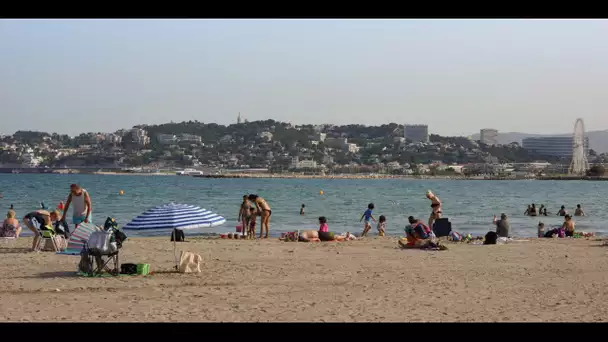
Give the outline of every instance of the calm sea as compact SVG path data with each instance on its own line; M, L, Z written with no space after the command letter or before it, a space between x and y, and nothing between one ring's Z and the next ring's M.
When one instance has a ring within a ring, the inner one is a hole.
M326 216L331 232L359 232L363 226L358 220L370 201L375 204L374 216L387 216L387 233L401 236L409 214L427 221L431 205L425 197L425 190L430 189L443 200L443 215L449 218L455 231L480 235L493 228L491 221L494 214L506 213L510 217L513 234L517 236L534 236L539 219L547 225L561 224L562 218L554 216L560 206L564 204L571 213L579 202L589 216L575 219L578 229L603 234L608 233L605 195L608 191L608 182L578 181L525 181L390 180L376 179L372 180L224 179L209 179L172 176L0 174L0 206L7 210L13 203L19 217L37 208L42 200L51 209L67 197L70 183L79 183L90 192L93 203L93 221L99 225L109 216L114 216L122 226L148 208L171 202L198 205L226 217L227 223L222 226L190 233L199 234L234 231L238 210L243 194L255 193L265 198L272 208L271 235L277 235L283 231L318 228L317 216ZM523 215L528 203L545 204L551 213L548 217L527 217ZM300 204L306 204L306 215L299 216ZM130 231L128 235L138 235Z

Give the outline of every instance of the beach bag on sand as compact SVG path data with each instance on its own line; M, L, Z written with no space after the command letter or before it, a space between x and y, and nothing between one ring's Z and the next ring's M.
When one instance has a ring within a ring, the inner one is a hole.
M196 273L201 272L201 266L202 258L200 255L190 252L182 252L180 258L179 269L178 267L180 273Z

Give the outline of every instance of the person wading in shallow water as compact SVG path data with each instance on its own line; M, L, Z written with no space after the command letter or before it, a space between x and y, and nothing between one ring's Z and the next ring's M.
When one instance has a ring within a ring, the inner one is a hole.
M271 213L271 209L267 202L263 198L259 196L251 193L248 197L249 201L254 202L258 212L261 218L260 227L260 233L259 238L261 238L265 228L265 233L264 238L268 238L269 232L269 224Z

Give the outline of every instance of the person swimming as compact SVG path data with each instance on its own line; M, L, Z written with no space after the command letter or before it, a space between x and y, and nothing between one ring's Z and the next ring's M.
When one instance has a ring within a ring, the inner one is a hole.
M431 205L432 211L429 217L428 223L428 227L432 228L435 220L441 218L442 214L442 203L438 197L432 192L428 190L427 189L426 196L430 201L431 199Z
M586 216L580 204L577 204L577 207L575 211L574 216Z
M562 205L560 209L557 214L559 216L566 216L568 214L566 210L565 211L565 206Z

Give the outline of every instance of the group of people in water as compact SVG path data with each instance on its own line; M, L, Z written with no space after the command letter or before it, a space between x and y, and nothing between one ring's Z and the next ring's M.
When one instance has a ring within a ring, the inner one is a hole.
M534 203L529 205L523 215L530 216L548 216L547 208L543 204L538 209ZM585 213L582 208L578 203L573 216L585 216ZM559 216L564 216L568 215L568 213L563 205L562 205L560 209L556 215Z
M72 223L75 225L85 222L91 222L91 213L92 209L91 200L88 192L77 184L71 184L69 194L66 203L60 202L56 210L48 211L43 202L41 204L41 209L27 213L23 218L23 223L34 235L32 250L37 246L42 234L45 233L52 237L59 236L65 239L69 238L70 232L66 219L66 214L71 205L73 209ZM19 238L22 231L22 226L18 219L13 205L12 204L0 228L0 237L5 238Z

